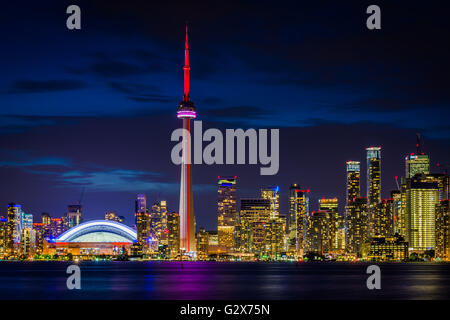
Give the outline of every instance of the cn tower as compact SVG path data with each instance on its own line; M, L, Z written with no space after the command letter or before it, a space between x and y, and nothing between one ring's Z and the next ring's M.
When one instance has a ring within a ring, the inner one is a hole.
M184 136L184 132L189 132L189 137L191 130L191 119L196 119L196 108L190 98L189 87L189 73L190 69L189 62L188 28L186 24L185 58L184 73L184 92L183 99L180 103L177 110L177 118L182 119L183 129L183 151L181 169L180 200L179 212L180 216L180 250L183 252L192 254L196 251L195 236L195 222L191 173L191 151L190 138Z

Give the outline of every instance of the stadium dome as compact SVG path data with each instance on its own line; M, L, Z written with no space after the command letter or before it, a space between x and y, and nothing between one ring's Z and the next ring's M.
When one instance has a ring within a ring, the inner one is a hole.
M95 220L86 222L70 229L59 236L54 242L130 242L128 243L136 242L137 238L137 234L135 230L123 224L114 221L104 220Z

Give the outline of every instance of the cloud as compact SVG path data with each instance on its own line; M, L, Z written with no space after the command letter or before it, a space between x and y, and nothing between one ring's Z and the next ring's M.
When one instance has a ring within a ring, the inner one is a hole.
M224 119L222 118L231 119L241 119L250 118L254 119L263 117L272 114L269 110L254 106L235 106L233 107L229 107L218 109L210 109L203 111L205 115L215 118Z
M60 91L75 90L84 88L85 86L84 82L73 80L62 79L60 80L20 80L15 82L11 87L10 93L39 93Z
M110 88L118 92L126 95L128 99L138 102L168 102L173 100L173 98L165 95L159 94L160 90L157 86L151 85L144 85L137 83L124 83L111 81L107 83Z
M28 167L49 166L56 166L69 167L71 162L66 159L55 157L43 157L41 158L33 158L25 160L12 160L0 161L0 167Z

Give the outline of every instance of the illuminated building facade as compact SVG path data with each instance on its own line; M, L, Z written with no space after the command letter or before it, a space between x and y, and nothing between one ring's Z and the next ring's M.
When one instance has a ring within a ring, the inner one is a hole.
M330 213L325 210L317 210L319 211L314 211L307 217L306 222L305 253L312 252L317 253L321 255L325 255L331 251L331 240L330 229L331 222Z
M405 173L405 177L409 178L413 178L415 175L420 174L429 174L430 172L430 160L428 155L420 154L415 154L413 153L405 157L405 167L406 171Z
M391 196L389 200L388 199L388 203L391 207L393 223L393 234L398 234L405 238L405 232L404 234L405 225L404 227L405 220L404 215L402 209L402 195L401 190L395 190L391 191Z
M193 199L191 164L191 143L190 139L191 125L191 120L196 119L196 108L190 97L189 80L189 74L190 70L189 61L188 30L186 25L185 57L184 74L184 92L183 99L180 103L177 110L177 118L182 119L183 129L183 147L181 169L180 200L180 207L179 211L180 217L180 250L191 255L195 252L196 248L195 241L195 219ZM184 137L186 131L189 137Z
M67 229L64 218L53 218L51 219L50 230L50 238L54 239L61 235L61 234L67 230Z
M303 252L305 229L305 220L309 213L309 190L301 190L297 184L292 184L289 190L289 252L299 257L303 257Z
M162 245L168 245L168 220L167 203L164 199L152 205L151 220L151 231Z
M236 198L236 176L232 177L222 177L218 176L218 234L219 248L226 252L230 252L234 247L235 228L237 221Z
M8 221L6 217L0 216L0 255L4 254L4 253L6 246L6 235L7 221Z
M372 230L371 234L374 236L383 237L389 237L393 236L393 228L394 230L393 221L393 201L391 200L382 199L378 204L374 205L373 210L373 214L371 222L372 224Z
M147 202L146 195L144 194L138 194L135 203L135 213L139 212L139 213L143 212L147 212Z
M169 257L172 259L176 259L177 257L180 253L180 218L178 213L174 212L173 212L168 215L168 239Z
M347 161L346 163L347 179L346 195L347 203L348 203L354 200L353 199L361 197L360 196L360 162L358 161Z
M31 257L35 254L36 250L36 232L37 231L32 228L27 227L23 229L22 229L20 245L20 253L27 257Z
M22 210L21 205L13 203L8 204L7 217L6 233L5 246L6 250L5 251L8 256L16 254L19 248L21 231L22 227Z
M439 202L439 192L437 183L428 181L419 175L409 180L408 186L406 190L406 204L407 226L407 239L411 250L414 251L422 252L429 249L434 249L435 245L435 214L436 206Z
M435 237L435 256L440 259L444 261L450 261L450 208L449 204L450 200L446 199L447 200L441 200L436 207Z
M286 218L280 215L275 219L270 219L268 223L265 226L264 255L266 259L276 260L280 259L282 255L286 253L285 243L286 225Z
M67 226L68 228L72 228L82 223L82 207L79 203L78 205L68 205L67 218L66 223L67 221Z
M207 260L208 258L209 237L208 231L207 233L204 228L200 228L200 230L197 234L196 244L197 246L197 260Z
M329 224L330 248L329 252L333 253L337 253L342 250L342 244L339 244L338 230L344 226L344 217L338 213L338 198L331 198L327 199L323 198L319 200L319 211L327 211L329 215Z
M392 237L387 237L375 236L368 242L363 245L362 252L362 256L363 260L381 262L398 262L407 261L409 256L408 253L408 243L404 241L403 237L398 236Z
M367 178L366 182L367 188L368 208L369 212L369 236L375 236L375 221L377 213L377 206L379 202L380 204L381 198L381 147L370 147L366 148L367 156Z
M277 187L270 187L262 188L261 191L261 198L270 200L271 204L272 215L271 219L275 219L278 217L279 211L279 186L275 186Z
M241 209L240 213L241 231L246 236L243 245L248 248L250 248L251 253L253 253L257 256L261 256L264 252L265 236L265 228L271 218L271 201L268 199L241 199Z
M351 254L359 256L361 253L362 245L369 240L369 236L368 231L369 221L369 217L367 207L367 198L357 198L348 205L346 220L347 229L346 246L346 251Z

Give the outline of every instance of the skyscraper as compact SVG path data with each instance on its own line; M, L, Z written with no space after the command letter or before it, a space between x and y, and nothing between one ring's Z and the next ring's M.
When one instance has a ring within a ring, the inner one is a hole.
M185 252L195 252L196 248L195 241L195 221L191 173L191 147L190 143L191 119L196 119L196 107L190 98L189 81L189 73L190 69L189 62L188 29L186 25L185 57L184 74L184 92L183 99L177 109L177 118L182 119L183 127L183 151L181 167L180 201L180 249ZM185 132L189 133L187 137L185 137Z
M435 237L435 246L436 258L439 258L445 261L450 261L450 200L441 200L436 208L436 214Z
M169 257L172 259L176 259L178 255L180 252L180 218L178 213L174 212L173 212L168 215L168 239Z
M366 148L367 154L367 192L368 202L369 206L376 204L381 201L381 147L370 147Z
M410 155L406 156L405 161L405 177L410 178L414 177L417 174L429 174L430 172L430 160L428 155L411 153Z
M313 211L306 219L306 225L305 248L305 252L314 252L319 254L324 255L330 252L331 248L331 239L330 228L331 224L330 220L330 215L329 211L323 210L319 210L317 211Z
M346 199L347 199L346 203L353 201L353 199L361 197L360 196L360 162L358 161L347 161L346 164L347 174L347 178Z
M266 187L261 189L261 198L263 199L267 199L271 201L272 219L276 219L278 217L279 213L279 186L275 186L277 187Z
M219 249L229 251L234 247L234 233L237 220L236 201L236 176L232 177L223 177L219 176L218 179L218 235Z
M151 231L157 238L160 243L167 246L167 232L166 232L168 228L167 223L167 203L164 199L152 205L151 218Z
M427 181L426 176L422 176L418 175L409 180L406 190L406 204L407 226L407 240L410 250L418 252L422 252L429 249L434 249L435 245L435 216L436 206L439 202L439 196L438 183L431 181Z
M377 205L380 203L381 199L381 147L370 147L366 148L367 154L367 195L368 201L369 223L369 237L376 236L375 225L375 220L377 215L379 214Z
M293 254L299 257L303 256L304 235L305 231L304 227L305 223L305 220L309 213L309 190L304 190L300 188L298 184L292 184L289 190L289 246L288 250Z
M72 228L78 225L82 222L82 207L79 203L74 205L68 205L67 220L68 228Z
M8 204L7 217L6 234L6 238L5 242L6 250L7 255L14 255L17 251L20 244L20 238L22 227L22 210L21 205L13 203Z
M360 256L362 247L363 244L369 240L368 233L369 220L367 208L367 198L357 198L348 205L347 212L346 220L347 230L346 247L346 251L351 254Z
M329 230L330 244L329 253L336 253L342 248L342 244L339 243L339 236L338 232L344 225L344 218L338 212L338 198L331 198L327 199L323 198L319 200L319 211L324 211L328 212L329 216Z
M146 247L147 249L150 235L150 215L147 209L146 204L146 196L143 194L138 194L137 196L135 209L136 209L135 215L135 219L137 231L137 243L144 252Z
M146 195L144 194L138 194L135 203L135 213L147 212L146 197Z

